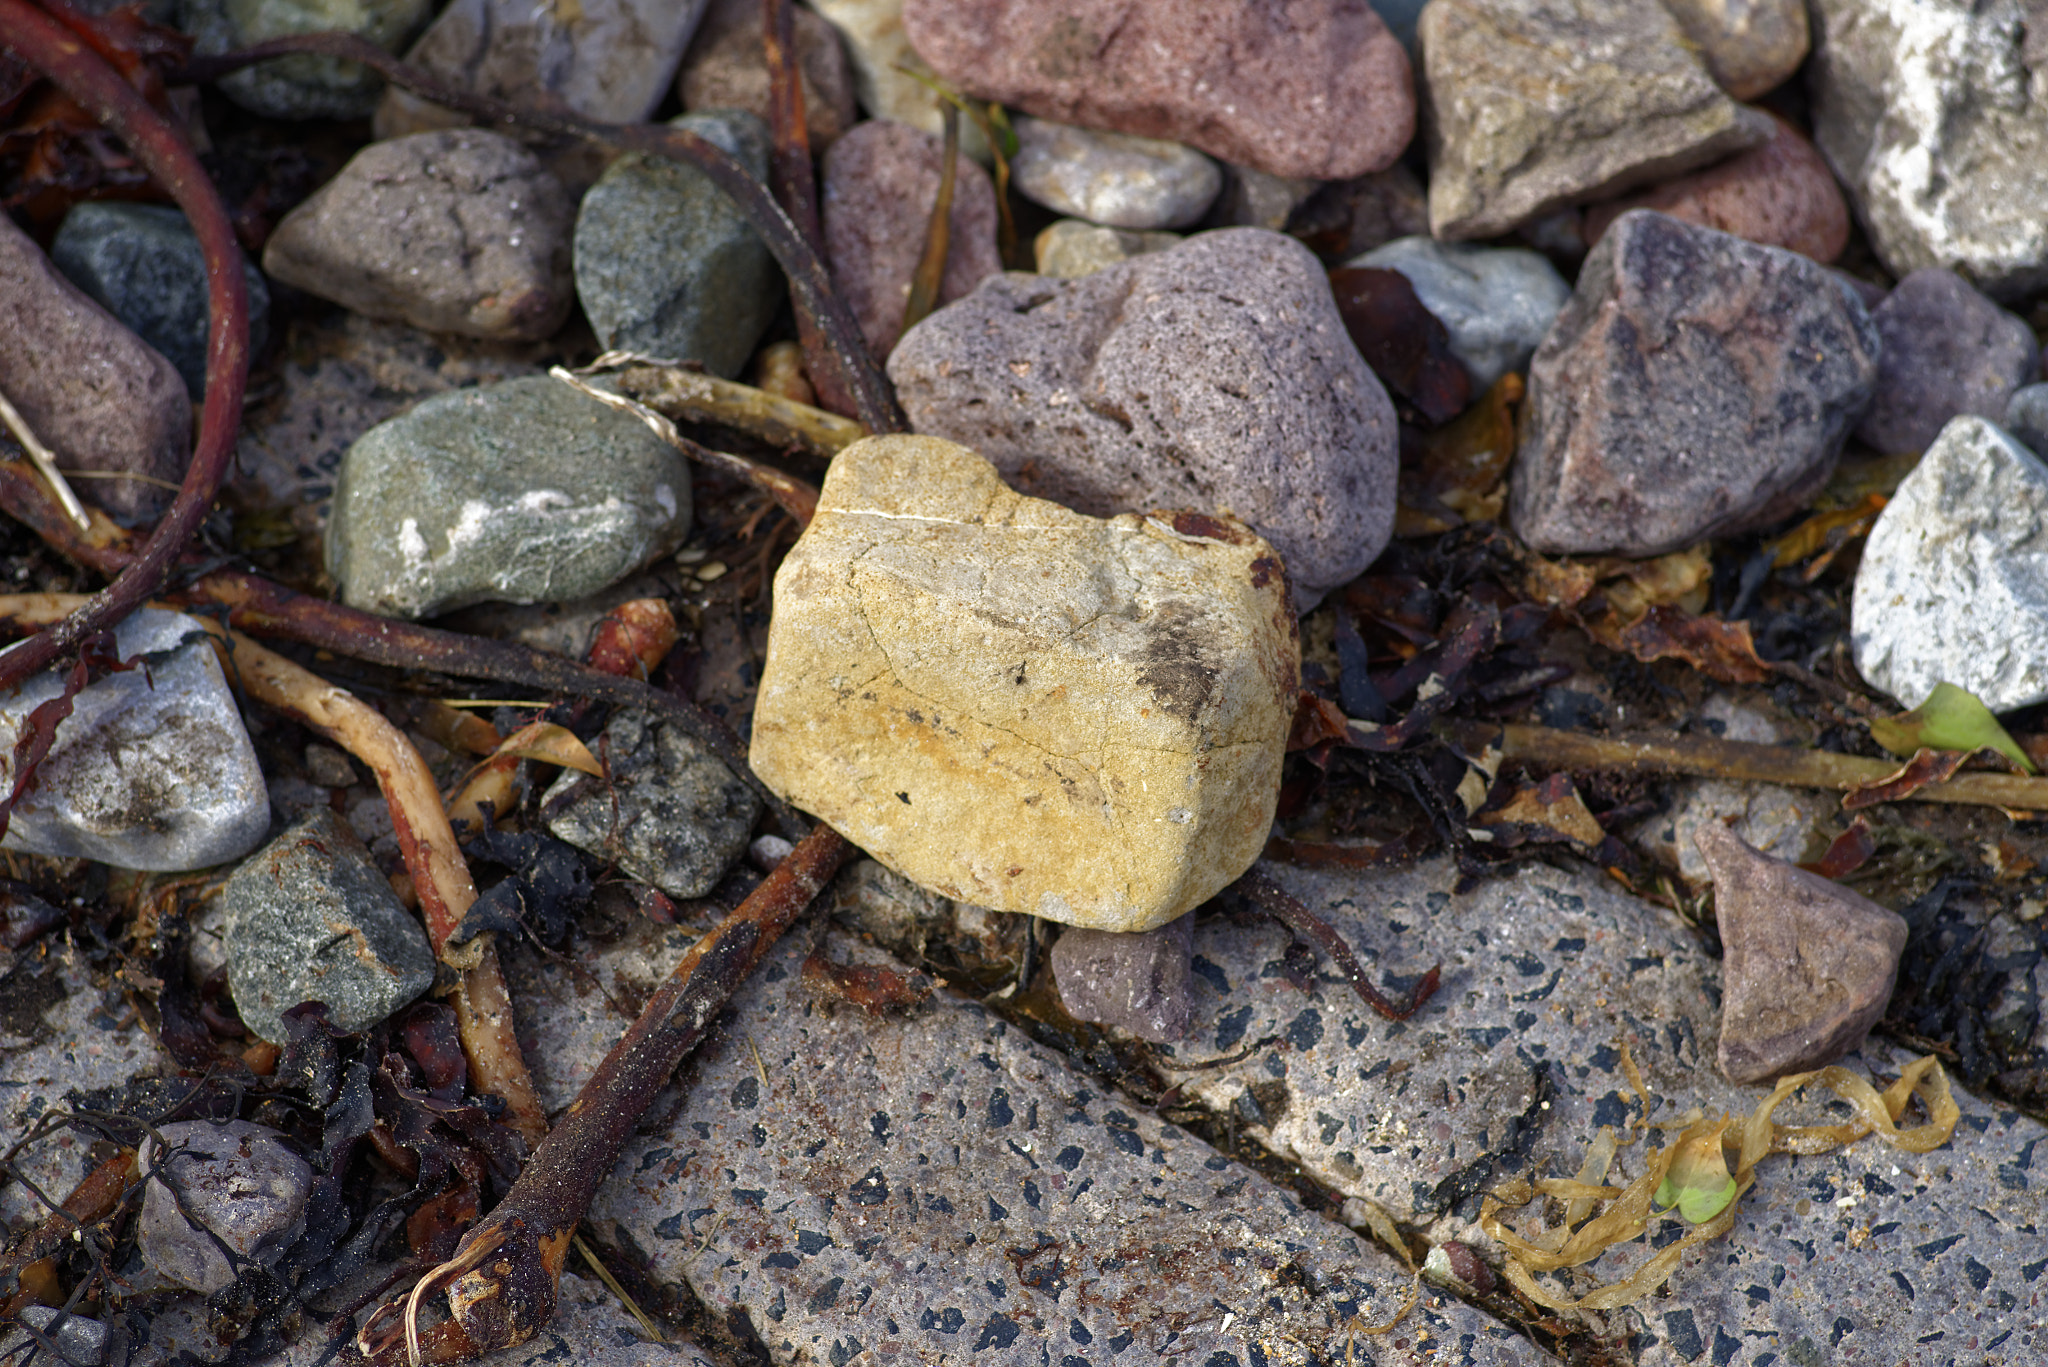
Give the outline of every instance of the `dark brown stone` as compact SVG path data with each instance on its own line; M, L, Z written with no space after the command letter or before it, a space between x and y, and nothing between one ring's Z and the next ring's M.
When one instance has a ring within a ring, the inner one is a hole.
M876 356L887 358L901 334L911 280L921 256L941 177L943 144L940 138L891 119L863 122L834 144L823 160L822 224L829 263L836 283ZM986 171L962 155L957 166L947 262L938 301L941 306L968 294L981 280L1002 270L996 239L997 213L993 186Z
M1622 215L1587 258L1574 293L1532 359L1525 424L1512 477L1510 509L1514 528L1529 546L1548 552L1653 556L1770 523L1796 510L1828 478L1850 429L1868 404L1878 373L1878 334L1859 300L1826 268L1802 255L1753 243L1648 210Z
M712 0L684 59L676 87L685 110L742 109L770 121L770 86L763 45L763 7L759 0ZM804 102L806 130L812 154L820 155L858 120L852 72L836 28L808 8L792 5L795 46Z
M1363 357L1383 383L1409 401L1433 424L1440 424L1462 412L1471 398L1471 376L1451 350L1448 330L1422 303L1409 279L1397 270L1348 266L1330 273L1333 295L1348 332Z
M172 364L61 275L35 243L0 213L0 388L63 468L136 475L175 484L182 480L190 452L192 415L185 384ZM170 491L139 480L96 479L78 481L79 493L125 523L142 522L157 516L171 499Z
M970 92L1058 122L1183 142L1224 160L1283 177L1344 179L1387 168L1407 145L1416 124L1413 77L1407 56L1366 0L1149 0L905 0L903 23L913 47L938 73Z
M1730 1080L1745 1085L1824 1066L1856 1048L1884 1013L1909 930L1903 918L1848 889L1787 862L1761 855L1722 823L1709 822L1694 837L1714 884L1716 917L1724 949L1719 1067Z

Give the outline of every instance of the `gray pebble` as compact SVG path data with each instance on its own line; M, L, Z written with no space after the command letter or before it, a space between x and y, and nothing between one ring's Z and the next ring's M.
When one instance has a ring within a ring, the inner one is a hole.
M2008 402L2002 424L2006 431L2042 458L2048 459L2048 384L2029 384L2015 391Z
M1075 127L1020 115L1015 125L1019 148L1011 162L1013 184L1019 192L1050 209L1108 227L1142 231L1185 227L1200 221L1222 187L1222 174L1213 160L1179 143Z
M1410 236L1390 242L1347 262L1347 266L1396 270L1408 279L1424 307L1444 325L1449 335L1449 349L1471 374L1474 394L1481 393L1507 372L1523 369L1571 294L1571 287L1543 255L1524 248L1491 248L1440 242L1426 236Z
M52 243L51 260L66 276L174 365L194 400L203 397L208 346L209 312L207 269L203 251L185 216L176 208L120 202L85 201L72 207ZM251 354L260 356L266 343L269 295L263 275L245 261Z
M1926 451L1951 419L1967 412L1997 423L2014 391L2041 378L2040 347L2025 321L1998 307L1951 270L1930 267L1907 275L1870 314L1881 339L1878 382L1872 401L1853 435L1886 455Z
M223 897L227 914L223 935L229 988L244 1023L262 1038L281 1044L288 1039L281 1013L306 1001L322 1001L329 1009L328 1019L343 1030L360 1031L382 1020L423 993L434 981L434 956L420 922L406 910L356 834L330 808L317 809L242 866L228 882Z
M207 1295L224 1289L236 1281L238 1271L220 1245L237 1257L263 1266L273 1263L304 1231L304 1211L311 1189L312 1169L274 1130L244 1120L186 1121L164 1124L138 1148L139 1170L163 1169L148 1182L136 1229L137 1246L146 1263L170 1281Z
M574 253L577 293L601 346L702 363L709 373L730 379L742 370L786 292L781 271L738 207L700 169L629 153L614 163L585 196L576 218ZM757 178L766 180L770 147L769 131L759 118L741 110L689 113L671 122L729 152Z
M179 26L195 39L194 55L211 56L293 34L341 31L394 52L410 41L433 13L432 0L179 0ZM355 119L370 115L384 86L382 78L360 63L303 54L260 63L225 76L218 83L219 89L238 104L262 116L286 119Z
M691 526L690 473L686 459L638 420L545 375L434 396L368 432L349 449L338 474L326 546L327 565L350 606L417 619L482 601L540 602L578 599L596 593L681 544Z
M106 1359L109 1335L107 1323L78 1312L66 1314L55 1308L33 1303L19 1312L24 1322L54 1342L63 1360L75 1367L99 1367ZM62 1323L52 1329L62 1313Z
M1139 232L1099 226L1074 219L1062 219L1046 227L1034 241L1034 259L1038 274L1065 279L1079 278L1140 255L1170 249L1184 239L1171 232Z

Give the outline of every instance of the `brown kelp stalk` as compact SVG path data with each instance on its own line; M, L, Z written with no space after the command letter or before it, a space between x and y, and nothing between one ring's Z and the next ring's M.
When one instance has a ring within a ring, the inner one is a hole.
M1410 1019L1435 992L1439 984L1441 965L1432 966L1411 990L1406 1001L1396 1001L1386 996L1374 985L1347 944L1329 924L1309 911L1307 907L1256 865L1233 884L1231 889L1285 925L1289 930L1310 940L1321 953L1336 964L1356 993L1381 1016L1395 1021Z
M0 660L0 688L14 687L76 649L90 634L112 627L153 594L210 509L234 452L249 361L247 299L241 252L227 212L187 141L80 37L25 0L0 0L0 28L9 46L122 139L136 159L175 198L197 236L207 260L210 317L205 396L197 444L178 495L137 554L108 588Z
M639 1117L741 983L852 853L852 845L821 824L725 919L694 944L531 1159L508 1196L463 1239L453 1258L418 1282L401 1311L389 1304L364 1324L357 1345L375 1364L454 1362L525 1341L545 1325L554 1313L560 1275L573 1234ZM422 1301L445 1285L453 1317L422 1334L417 1321Z
M905 333L930 314L936 305L942 288L950 245L950 229L959 157L959 110L947 103L942 109L943 135L941 176L928 222L925 244L912 278L902 326Z
M850 385L858 418L873 432L902 431L906 425L889 385L866 348L852 313L835 294L825 264L767 190L722 148L686 129L644 124L624 125L602 123L559 109L528 109L453 86L361 39L340 32L285 36L235 52L192 60L182 79L210 81L260 61L291 54L313 54L361 62L393 84L428 101L490 123L568 137L672 160L698 168L735 202L788 275L800 317L809 316L829 342ZM18 7L24 0L3 0Z

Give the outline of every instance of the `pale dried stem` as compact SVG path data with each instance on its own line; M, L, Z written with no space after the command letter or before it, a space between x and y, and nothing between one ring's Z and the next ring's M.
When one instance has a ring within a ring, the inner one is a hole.
M626 352L611 352L575 372L587 377L603 374L607 386L673 420L726 426L778 447L797 447L825 459L869 433L859 422L734 381L719 379L660 359Z
M58 467L54 455L43 443L4 393L0 393L0 419L21 446L67 515L81 532L90 533L93 525L84 508Z

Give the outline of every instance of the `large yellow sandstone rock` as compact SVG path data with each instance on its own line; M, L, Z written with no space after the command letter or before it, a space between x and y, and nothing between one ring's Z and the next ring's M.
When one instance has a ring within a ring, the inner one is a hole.
M1299 647L1283 571L1272 548L1234 519L1185 512L1096 519L1009 491L989 464L967 448L935 438L891 436L862 440L835 457L814 519L778 572L766 664L754 720L751 764L770 786L912 880L964 902L1103 929L1135 932L1162 924L1207 899L1249 867L1268 836L1297 689Z

